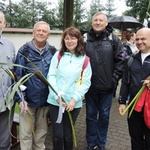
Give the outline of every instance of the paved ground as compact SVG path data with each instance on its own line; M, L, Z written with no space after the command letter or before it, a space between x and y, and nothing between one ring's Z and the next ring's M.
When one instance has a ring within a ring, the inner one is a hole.
M126 115L124 116L120 116L118 113L118 103L116 99L114 97L112 107L111 109L110 122L108 133L108 140L106 146L106 150L131 150L130 139L128 132L128 129ZM86 131L85 120L85 105L84 105L81 111L76 123L75 128L77 139L78 148L74 149L75 150L86 150L85 129ZM51 127L50 125L49 130L46 140L46 150L52 150L52 146L51 131ZM13 149L14 150L20 150L20 149L19 145L17 148ZM118 91L117 94L118 96Z

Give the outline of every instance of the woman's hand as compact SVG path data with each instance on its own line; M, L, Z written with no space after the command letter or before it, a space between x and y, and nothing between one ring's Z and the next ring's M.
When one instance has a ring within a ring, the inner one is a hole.
M66 108L67 106L68 105L64 102L62 102L62 106ZM60 98L59 98L56 100L59 105L60 103Z
M76 104L76 101L73 99L71 99L66 108L67 109L65 110L69 112L73 110Z

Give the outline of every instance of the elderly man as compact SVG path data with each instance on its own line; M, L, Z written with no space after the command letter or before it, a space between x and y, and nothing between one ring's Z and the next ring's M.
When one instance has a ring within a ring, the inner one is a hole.
M48 127L47 120L47 116L49 109L49 107L47 101L48 93L49 93L47 85L46 85L40 80L35 76L33 76L25 82L26 89L23 91L24 97L24 99L19 98L19 95L16 99L16 101L18 101L21 111L20 116L20 126L19 130L20 136L20 140L21 150L45 150L45 146L44 144ZM50 33L50 28L49 24L43 21L39 21L34 25L33 32L33 40L23 45L19 50L16 59L16 63L24 66L28 68L30 70L19 67L14 68L18 78L18 79L22 78L25 75L31 72L35 71L35 68L31 65L27 59L29 59L42 73L46 78L48 72L51 60L56 50L52 45L51 47L47 41Z
M10 77L8 75L3 69L10 69L12 70L13 68L9 66L1 66L0 64L0 150L10 150L10 128L12 124L13 119L14 107L14 102L9 103L9 106L7 99L8 101L9 93L8 95L4 102L4 99L6 92L11 85L12 85L12 81ZM0 11L0 62L7 63L14 63L15 61L15 48L12 42L6 38L2 37L2 31L6 24L5 18L3 12ZM11 116L10 121L9 123L9 113L11 112ZM10 93L11 91L8 92ZM10 110L11 108L11 111Z
M126 105L126 102L129 94L130 96L129 104L131 101L139 91L143 84L145 84L148 89L150 90L150 80L146 80L146 79L150 74L150 29L148 28L143 28L139 30L138 30L136 34L136 45L139 50L139 54L138 52L133 58L133 60L130 66L130 67L126 64L123 75L120 93L119 102L119 111L121 115L125 109ZM132 150L150 150L150 128L148 128L144 120L144 106L143 106L140 111L135 108L132 113L130 117L128 119L129 133L131 138L131 142ZM150 97L148 97L148 100L150 100ZM145 81L144 83L141 81ZM128 81L129 78L129 83Z

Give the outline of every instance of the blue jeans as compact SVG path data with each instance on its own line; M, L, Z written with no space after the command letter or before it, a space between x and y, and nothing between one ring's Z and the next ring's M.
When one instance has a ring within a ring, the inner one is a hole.
M105 144L107 140L107 134L109 122L110 109L112 104L112 99L113 93L108 93L92 94L88 93L85 95L86 103L86 138L88 145L92 147L97 145L99 147L105 146Z

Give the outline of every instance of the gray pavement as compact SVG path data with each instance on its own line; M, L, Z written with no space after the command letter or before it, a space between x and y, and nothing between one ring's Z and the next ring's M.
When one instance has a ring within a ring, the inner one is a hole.
M127 120L127 119L126 115L122 116L119 115L118 110L118 103L116 99L114 97L111 109L110 119L110 123L108 133L108 140L106 144L106 150L131 150L130 139L128 131ZM76 136L77 138L77 142L78 148L73 149L75 150L86 150L86 141L85 137L86 129L85 115L86 115L85 109L85 105L84 105L77 120L75 127ZM50 125L49 129L45 144L46 144L46 150L52 150L52 138L51 127ZM19 146L12 150L20 150L20 148ZM118 97L118 93L117 91L117 95Z

